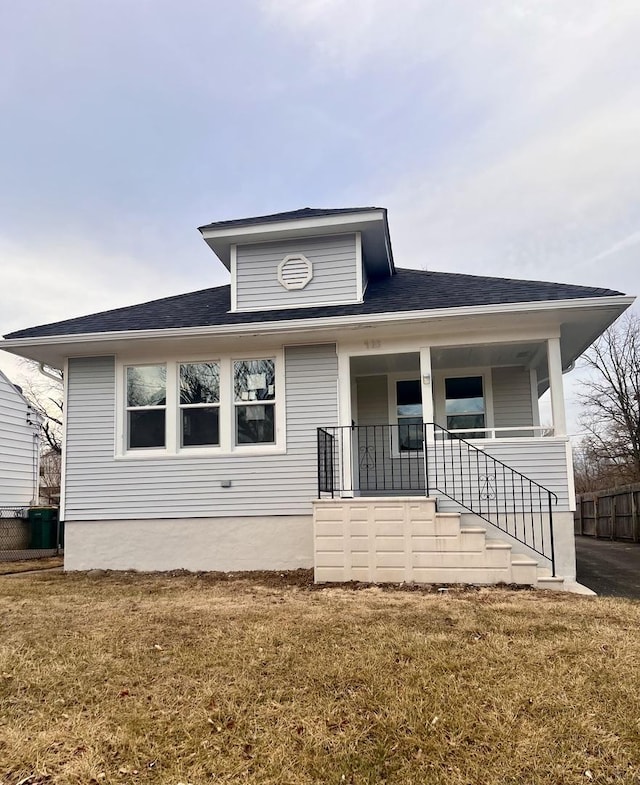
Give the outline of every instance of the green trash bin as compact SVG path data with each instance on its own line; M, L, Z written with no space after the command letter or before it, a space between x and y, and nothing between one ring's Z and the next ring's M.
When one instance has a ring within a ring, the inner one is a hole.
M52 549L57 547L57 531L58 509L53 507L33 507L29 509L30 549Z

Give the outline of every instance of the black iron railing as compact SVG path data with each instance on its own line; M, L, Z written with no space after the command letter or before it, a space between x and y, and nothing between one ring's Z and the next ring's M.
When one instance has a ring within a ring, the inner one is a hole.
M318 455L318 495L342 493L356 493L360 495L425 494L425 480L422 424L407 423L398 425L368 425L318 428L317 433Z
M420 424L409 423L394 425L368 425L318 428L317 435L318 496L353 495L432 495L437 491L549 560L555 576L553 508L557 502L556 494L457 435L435 424Z
M329 493L333 499L335 492L335 479L334 470L336 457L335 452L335 436L331 433L334 429L317 428L317 460L318 498L322 498L322 494Z
M555 575L555 560L553 518L553 508L557 503L557 495L540 484L474 445L436 424L426 424L424 434L432 434L425 451L428 492L437 491L472 512L550 561L553 575Z

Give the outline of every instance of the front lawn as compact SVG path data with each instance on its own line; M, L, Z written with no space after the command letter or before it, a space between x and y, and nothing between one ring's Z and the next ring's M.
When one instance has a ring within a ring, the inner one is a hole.
M315 589L300 574L223 580L210 576L162 576L50 573L0 580L0 782L4 785L56 783L188 783L231 782L303 785L307 783L492 784L640 782L640 602L497 589L431 593L343 588Z

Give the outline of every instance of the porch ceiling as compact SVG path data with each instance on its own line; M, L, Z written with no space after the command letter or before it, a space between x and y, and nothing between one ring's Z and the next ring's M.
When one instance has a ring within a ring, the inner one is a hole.
M544 349L544 345L540 341L530 343L510 343L464 346L432 349L432 367L436 369L445 369L475 367L516 366L531 366L536 360Z

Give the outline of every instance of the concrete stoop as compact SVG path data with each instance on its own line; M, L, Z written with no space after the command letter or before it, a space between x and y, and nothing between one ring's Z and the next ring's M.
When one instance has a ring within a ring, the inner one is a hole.
M314 501L314 575L316 583L355 581L378 583L421 583L489 585L501 583L525 585L547 589L564 589L564 579L553 577L533 559L514 552L510 543L487 537L486 528L479 526L462 526L460 513L436 511L436 499L415 497L367 498L320 500Z

